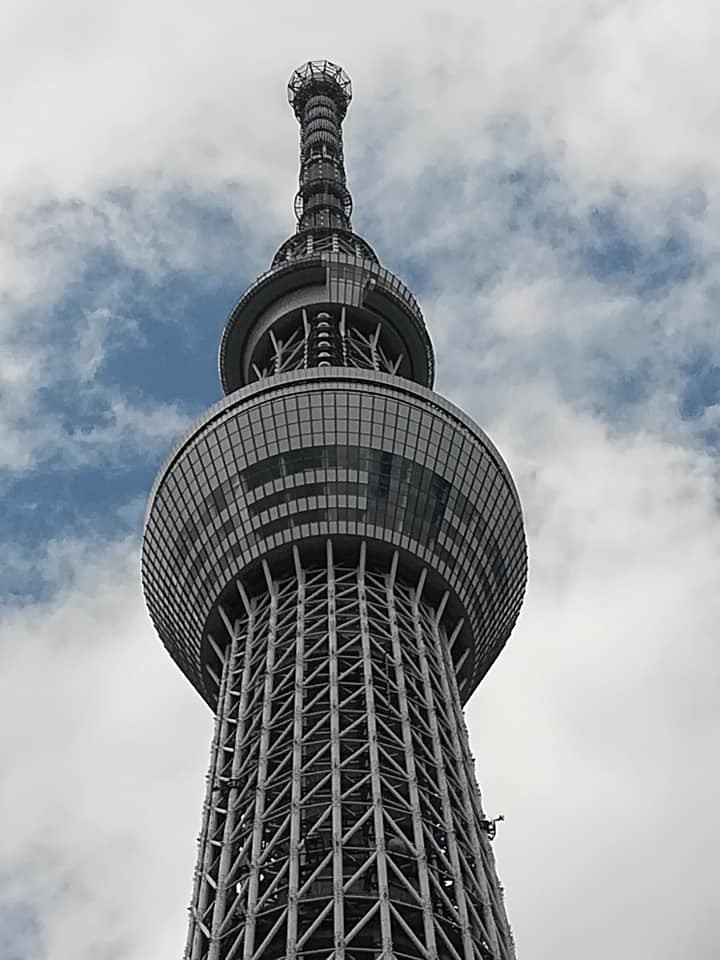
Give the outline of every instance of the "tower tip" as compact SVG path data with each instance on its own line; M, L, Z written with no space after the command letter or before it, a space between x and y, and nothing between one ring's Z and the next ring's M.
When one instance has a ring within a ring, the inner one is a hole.
M288 84L288 99L299 121L303 108L309 97L315 94L325 94L336 102L340 120L344 117L352 97L352 86L350 78L341 67L327 60L314 60L305 63L294 71Z

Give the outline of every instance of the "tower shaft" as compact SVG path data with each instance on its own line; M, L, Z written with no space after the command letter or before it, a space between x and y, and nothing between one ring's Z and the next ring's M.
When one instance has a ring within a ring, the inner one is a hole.
M233 957L273 960L301 957L372 958L380 955L465 960L514 957L513 948L476 785L446 636L437 607L423 598L424 576L405 581L399 554L393 554L385 565L369 564L364 542L354 566L336 560L332 541L327 540L325 563L305 567L297 550L293 575L276 582L267 567L267 589L251 598L241 589L239 617L227 622L219 701L187 951L187 960L228 960Z
M143 542L143 586L152 620L168 652L216 715L185 959L203 960L513 960L515 954L490 845L494 823L484 818L461 709L499 654L518 616L526 583L527 562L520 500L507 467L487 435L457 408L433 392L434 354L419 305L404 283L381 265L370 246L352 231L340 128L350 100L350 81L339 67L324 61L305 64L291 78L288 94L300 125L300 173L296 230L230 312L220 346L220 377L226 396L195 423L162 466L150 496Z

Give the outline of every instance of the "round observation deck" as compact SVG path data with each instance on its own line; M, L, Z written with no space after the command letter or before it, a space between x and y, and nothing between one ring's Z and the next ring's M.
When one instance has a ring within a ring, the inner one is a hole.
M263 559L277 577L292 571L292 549L297 547L306 563L332 539L335 550L350 563L364 540L370 559L382 564L392 552L400 554L399 576L410 582L426 569L426 595L442 604L446 634L458 630L453 655L462 700L466 699L500 653L519 613L526 581L527 561L521 506L509 472L489 438L456 407L430 391L398 377L368 371L333 367L272 376L233 394L211 408L189 431L160 471L149 502L143 545L143 585L151 616L164 645L199 692L212 704L215 688L207 682L206 668L213 656L208 637L238 579L252 592Z
M425 387L432 387L434 376L434 353L420 307L409 289L392 273L371 260L336 254L307 255L280 265L259 277L234 306L225 325L219 349L219 372L224 393L229 394L257 380L275 340L282 339L287 329L293 327L305 311L310 314L325 311L335 314L345 308L356 325L369 331L381 326L384 335L392 344L399 361L396 373Z

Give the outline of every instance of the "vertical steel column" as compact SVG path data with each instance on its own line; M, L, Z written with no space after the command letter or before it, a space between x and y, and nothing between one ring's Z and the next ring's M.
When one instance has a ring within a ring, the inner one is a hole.
M452 729L463 764L464 776L462 780L464 805L469 816L472 845L476 856L476 870L492 921L490 925L484 924L491 937L491 947L505 960L515 960L514 941L500 890L496 888L494 881L497 877L493 855L487 838L480 832L479 821L484 819L481 801L473 766L466 726L460 705L460 699L455 672L453 668L448 645L444 643L439 631L439 623L434 622L433 635L439 654L446 666L442 679L448 700L452 704L455 720Z
M336 960L344 960L345 953L344 940L343 861L342 839L343 835L342 810L340 726L338 668L338 645L336 611L335 580L332 541L326 540L328 633L330 729L331 743L331 813L333 858L334 946Z
M340 312L339 331L339 335L341 344L342 364L344 365L348 365L348 358L347 311L346 306L343 305Z
M255 610L241 583L237 581L236 586L246 612L247 618L239 696L233 689L237 704L234 713L235 730L232 747L232 759L225 827L222 840L223 848L222 853L228 855L220 862L216 897L219 906L213 919L213 945L218 957L222 956L221 943L232 929L245 892L238 883L230 909L226 908L228 886L232 884L239 862L247 855L243 847L236 852L237 814L241 817L248 812L240 806L240 776L247 719L247 709L253 656L255 652ZM229 681L231 685L237 669L240 656L238 635L230 662ZM233 628L237 636L238 628L237 621ZM238 930L238 936L242 936L244 931ZM213 960L210 954L207 960Z
M205 945L210 939L210 931L205 922L206 912L213 906L206 877L211 866L212 850L210 838L214 832L219 797L214 796L220 789L216 774L221 743L221 733L223 726L223 710L226 705L226 691L230 666L230 658L226 657L223 663L220 692L218 700L219 708L215 719L209 768L206 780L206 791L203 809L203 818L198 847L198 856L190 908L190 919L184 956L186 960L199 960L206 955Z
M386 578L387 592L387 601L400 714L401 720L413 824L413 835L417 865L419 890L422 898L423 922L426 949L433 958L437 952L424 837L411 728L403 661L403 652L400 640L395 603L395 586L399 557L396 551L392 560L390 572Z
M366 561L366 544L363 540L360 549L360 557L357 574L359 610L368 734L375 841L377 853L378 896L380 904L380 932L382 940L382 957L388 960L392 957L393 950L385 840L383 817L383 803L380 760L379 755L377 723L370 630L365 583Z
M470 785L475 783L474 775L469 762L469 745L450 653L450 646L441 635L439 621L436 617L433 622L433 640L438 658L445 668L440 671L440 679L444 695L451 706L452 722L448 725L455 752L461 762L459 781L464 811L468 818L468 832L475 863L474 872L486 906L486 916L479 919L491 950L505 960L514 960L514 951L507 952L505 936L499 937L485 868L483 844L477 828L478 813L482 816L478 792L471 794Z
M303 688L304 668L305 574L301 564L298 549L293 547L293 556L297 581L295 682L293 716L293 743L290 841L289 855L290 859L288 891L288 917L286 946L287 960L295 960L297 953L298 909L298 897L300 870L300 846L303 745L303 708L304 692Z
M232 637L231 646L226 655L226 667L222 674L225 680L225 692L222 711L223 724L222 749L231 752L229 781L218 782L218 787L226 791L224 820L220 842L220 849L216 880L215 897L209 949L207 954L208 960L220 960L222 928L226 916L227 886L233 851L232 840L235 824L237 788L236 780L240 754L237 748L241 741L239 721L243 714L243 708L233 709L235 700L242 699L245 693L245 675L241 679L241 688L239 694L233 689L238 656L239 636L235 625L231 624L223 612L223 619ZM248 627L245 648L245 663L249 664L252 648L252 614L248 608Z
M267 563L263 560L263 568L271 601L271 609L268 631L263 698L262 721L259 750L254 824L247 906L247 914L243 960L251 960L254 951L261 854L262 850L263 820L265 804L267 771L267 759L270 735L270 726L272 711L272 696L274 677L274 666L278 605L277 590Z
M306 370L310 365L309 354L310 332L311 330L307 312L304 307L302 310L303 338L303 354L302 365Z
M454 823L447 782L438 721L421 620L419 605L427 573L423 568L413 599L413 613L418 656L425 693L428 718L432 735L433 745L438 774L438 781L445 824L448 851L455 887L455 898L461 929L463 951L465 960L473 960L473 945L471 940L464 886L457 847Z

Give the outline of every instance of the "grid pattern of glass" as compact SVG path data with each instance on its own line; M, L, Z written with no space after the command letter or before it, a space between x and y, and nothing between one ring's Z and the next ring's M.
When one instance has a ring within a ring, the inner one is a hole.
M332 541L327 543L325 562L306 569L297 559L293 575L275 581L266 567L266 590L251 598L239 590L240 613L216 645L226 650L217 667L218 707L185 960L245 957L261 960L398 957L407 960L513 960L515 953L491 848L492 825L483 814L449 652L450 642L439 622L438 610L423 598L423 582L400 581L398 553L383 568L369 566L362 548L355 567L336 563Z
M451 592L448 610L465 619L456 665L462 697L466 699L500 652L518 616L526 580L526 548L519 500L506 466L487 437L461 412L437 395L399 378L365 371L330 368L278 375L238 392L215 406L189 434L160 473L151 498L144 537L143 580L149 610L161 638L189 679L206 698L211 699L202 675L207 656L206 625L222 593L254 562L303 542L327 538L381 542L426 566L430 575Z

